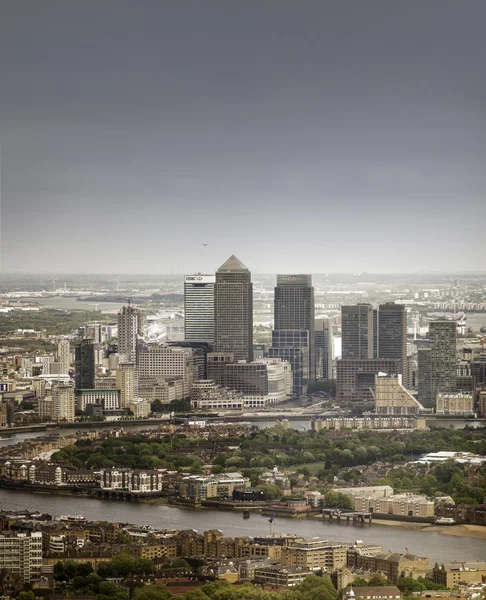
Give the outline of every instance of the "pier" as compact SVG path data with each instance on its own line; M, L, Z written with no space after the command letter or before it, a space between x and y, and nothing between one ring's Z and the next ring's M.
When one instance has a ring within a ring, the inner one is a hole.
M347 523L351 522L355 525L363 524L367 521L370 525L372 521L372 512L349 511L331 508L325 508L322 512L324 520L326 516L331 520L335 519L339 522L345 519Z

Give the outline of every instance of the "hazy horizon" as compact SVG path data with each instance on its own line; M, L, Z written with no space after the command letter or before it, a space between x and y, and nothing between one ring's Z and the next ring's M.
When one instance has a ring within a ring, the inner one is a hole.
M482 237L486 220L486 85L484 81L486 3L481 0L366 0L276 0L229 3L225 0L139 0L42 0L4 0L0 7L1 268L6 273L173 274L214 271L233 253L255 274L303 272L317 274L446 274L486 272Z

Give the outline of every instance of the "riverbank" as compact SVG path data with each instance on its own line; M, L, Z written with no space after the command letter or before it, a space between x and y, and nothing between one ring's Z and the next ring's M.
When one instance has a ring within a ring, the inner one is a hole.
M402 529L433 533L437 533L454 536L467 537L486 540L486 527L480 525L468 524L460 524L449 526L411 522L385 520L381 519L373 519L371 524L376 524L382 526L389 526Z

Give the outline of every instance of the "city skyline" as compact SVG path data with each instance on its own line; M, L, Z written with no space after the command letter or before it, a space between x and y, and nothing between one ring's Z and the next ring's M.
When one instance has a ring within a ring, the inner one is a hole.
M125 0L108 0L104 3L45 0L41 11L35 1L5 2L0 9L0 66L3 82L0 103L2 270L6 272L97 273L187 273L212 270L232 253L242 257L253 273L406 273L481 272L485 269L481 246L482 226L486 219L484 157L486 149L482 73L484 4L475 0L411 0L407 3L371 0L365 3L271 0L263 5L254 0L230 6L221 0L208 0L202 8L189 0L173 3L145 0L141 5Z

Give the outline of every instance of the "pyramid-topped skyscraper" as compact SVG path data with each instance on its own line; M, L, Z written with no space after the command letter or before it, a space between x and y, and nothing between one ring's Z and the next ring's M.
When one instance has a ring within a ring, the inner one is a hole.
M236 361L240 360L253 361L253 291L250 270L233 254L216 272L215 297L215 331L214 348L215 352L232 352Z

